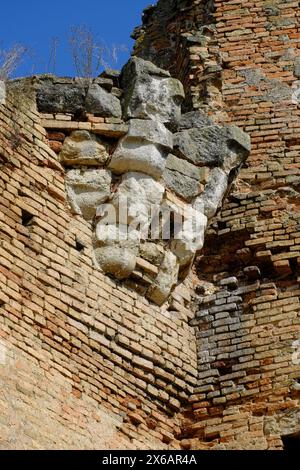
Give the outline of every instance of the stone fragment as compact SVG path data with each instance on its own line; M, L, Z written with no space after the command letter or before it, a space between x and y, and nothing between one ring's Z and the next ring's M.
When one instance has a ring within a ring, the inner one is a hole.
M179 268L179 264L177 259L175 255L171 252L167 251L161 266L160 265L159 273L155 280L153 285L148 289L146 297L158 305L162 305L166 301L172 290L177 284Z
M131 119L129 123L129 128L127 136L134 138L138 138L150 143L156 144L166 148L170 151L173 147L173 136L171 132L165 127L163 123L150 120L140 119Z
M142 172L151 176L156 179L159 179L164 171L167 154L167 152L155 144L147 143L142 139L129 137L125 136L119 143L117 148L113 155L109 166L115 173L120 174L130 171Z
M163 247L153 242L146 241L140 245L140 256L156 266L160 266L162 262L164 257L164 252L165 254Z
M82 165L103 166L109 158L109 145L104 141L87 131L81 130L73 131L71 135L65 139L60 155L60 160L63 164L73 166Z
M177 79L171 78L169 73L157 67L152 63L136 57L132 57L124 67L121 78L121 83L124 90L123 107L124 114L126 119L132 118L151 119L165 123L178 121L180 117L181 111L180 105L184 97L184 92L182 84Z
M112 90L113 86L113 81L111 78L105 77L98 77L94 79L93 83L94 83L101 86L103 88L110 92Z
M168 188L172 190L178 195L183 198L187 201L191 201L195 197L199 195L202 192L203 188L199 181L196 180L184 175L181 173L176 171L170 170L166 168L163 175L165 183Z
M207 114L202 111L198 110L197 111L193 111L183 114L180 119L177 126L178 131L180 130L205 127L213 125L213 121L209 118Z
M118 224L110 225L105 225L99 222L96 228L96 244L94 250L95 256L98 263L104 272L114 275L117 279L125 279L135 270L140 240L140 235L138 231L134 230L130 230L127 226Z
M166 169L179 172L183 175L196 180L202 183L206 183L210 172L210 169L206 167L198 167L190 163L183 159L179 158L172 154L169 154L166 163Z
M216 213L222 202L227 190L228 186L228 177L224 170L217 168L213 168L204 191L194 202L193 206L197 211L202 212L210 220Z
M187 160L197 165L218 166L229 172L234 168L238 167L248 156L251 148L250 143L250 137L235 126L225 126L223 127L215 125L198 128L186 129L179 132L174 135L174 153L178 156Z
M207 225L207 217L200 212L190 207L187 207L184 213L182 226L176 233L176 237L171 243L171 250L176 256L181 267L186 266L192 261L197 251L203 248L205 232Z
M119 143L116 150L113 155L110 164L110 168L117 173L123 173L129 171L138 171L149 175L155 178L160 178L165 167L166 158L167 154L167 150L171 149L173 144L172 139L172 135L162 123L149 120L144 120L134 119L130 121L128 133Z
M188 201L199 195L203 190L203 186L201 183L206 183L209 173L209 169L206 167L198 167L189 163L185 160L178 158L171 154L167 157L166 166L163 176L166 186L172 190L178 195Z
M84 112L85 104L86 88L84 84L72 82L60 83L54 83L54 77L48 77L46 78L41 78L37 84L37 107L40 113L62 113L81 114Z
M85 105L86 112L101 116L102 117L114 117L121 118L122 114L120 102L118 98L104 89L96 83L89 86L86 98Z
M152 177L142 173L132 172L128 172L122 177L122 181L118 188L117 192L112 200L112 203L119 214L121 209L126 210L125 216L127 215L126 223L129 224L135 223L142 230L145 229L147 233L150 224L152 212L159 208L162 200L165 189L163 185L153 180Z
M87 220L91 220L96 215L96 211L99 205L103 204L110 197L111 177L111 172L103 169L90 169L85 171L79 170L71 170L67 172L66 179L66 189L71 206L75 213L83 216Z
M136 256L131 250L117 246L102 246L104 247L95 248L94 250L95 256L97 261L104 273L108 273L114 275L118 279L125 279L134 271L136 263Z

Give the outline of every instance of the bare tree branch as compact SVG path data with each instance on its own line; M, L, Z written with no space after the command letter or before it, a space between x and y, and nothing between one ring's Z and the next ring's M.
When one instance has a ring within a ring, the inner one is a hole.
M85 25L71 26L69 37L69 43L74 67L77 74L82 77L92 77L98 74L101 68L102 67L109 67L109 61L112 60L115 64L118 59L118 53L121 52L127 51L126 46L120 46L114 45L111 47L106 46L104 42L98 39L94 32L90 28Z
M47 68L47 72L51 72L55 74L56 73L57 59L57 53L60 42L58 37L53 37L51 38L50 47L50 54Z
M7 50L0 48L0 80L5 80L9 78L15 71L20 64L28 50L24 45L16 44Z

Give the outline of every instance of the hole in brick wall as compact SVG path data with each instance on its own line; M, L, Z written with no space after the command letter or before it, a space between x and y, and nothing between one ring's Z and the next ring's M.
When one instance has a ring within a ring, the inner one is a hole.
M0 166L7 163L8 160L7 157L6 157L2 154L0 154Z
M0 308L4 306L5 304L6 303L2 300L0 300Z
M34 215L25 210L22 210L21 218L21 222L23 226L30 226L32 224L34 217Z
M216 362L212 364L212 366L218 369L220 376L226 375L232 373L232 367L238 363L238 359L223 359L225 360L216 361Z
M299 451L300 441L300 432L297 433L285 436L282 436L283 447L284 451Z
M223 221L219 220L221 221L217 221L217 225L219 230L222 230L227 228L227 222Z
M76 239L75 243L75 247L77 251L81 253L82 252L84 251L85 246L80 240Z
M298 263L296 258L291 258L289 261L290 266L293 272L297 271L298 269Z

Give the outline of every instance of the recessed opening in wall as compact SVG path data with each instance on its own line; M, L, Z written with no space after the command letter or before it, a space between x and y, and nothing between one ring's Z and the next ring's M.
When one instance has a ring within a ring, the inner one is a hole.
M222 230L227 228L227 223L228 222L219 220L218 222L217 220L217 225L219 230Z
M23 209L22 208L21 221L22 225L28 227L26 226L30 226L32 224L34 217L34 215Z
M81 253L82 252L84 251L85 246L80 240L76 239L75 243L75 247L77 251Z
M284 451L299 451L300 445L300 432L292 434L289 435L283 436L282 437L283 447Z

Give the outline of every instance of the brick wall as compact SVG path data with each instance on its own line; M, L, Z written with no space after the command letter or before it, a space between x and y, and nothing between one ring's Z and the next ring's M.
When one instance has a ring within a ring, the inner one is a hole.
M175 51L170 64L173 75L181 77L184 73L188 99L186 103L187 109L203 109L217 122L233 122L251 135L252 151L220 214L213 222L204 248L194 265L200 284L196 289L195 318L189 323L195 327L198 347L198 385L190 399L193 416L187 411L182 433L182 445L187 448L270 449L283 447L280 436L299 432L299 366L292 356L299 338L299 253L299 126L299 104L291 100L299 74L299 1L252 1L170 2L161 0L159 10L153 10L145 17L143 27L137 31L136 53L162 63L169 59L169 54L164 55L164 44L177 38ZM163 37L158 36L159 25L166 21ZM165 11L168 3L173 12L167 15Z
M294 82L299 78L299 4L293 1L209 1L209 9L199 0L193 2L160 0L159 16L153 8L146 13L144 26L136 32L136 53L171 68L172 74L183 80L187 92L186 109L203 108L216 122L233 122L251 134L253 150L222 211L212 224L205 247L196 262L193 275L175 291L168 307L155 307L137 293L103 275L93 264L90 227L81 218L73 216L65 199L64 172L49 144L44 126L31 100L8 98L0 113L0 239L0 308L1 448L186 448L201 449L282 448L281 436L299 432L299 366L294 344L299 338L299 147L299 106L291 101ZM58 115L55 130L66 128Z
M188 288L183 285L174 292L172 305L169 309L156 307L129 288L106 277L95 266L92 256L91 227L82 217L73 215L67 202L64 187L64 171L50 147L30 90L31 80L13 83L0 112L0 260L0 389L1 425L0 448L159 448L178 448L179 420L176 414L191 393L196 379L196 349L194 333L187 323L192 314L185 306L191 297Z

